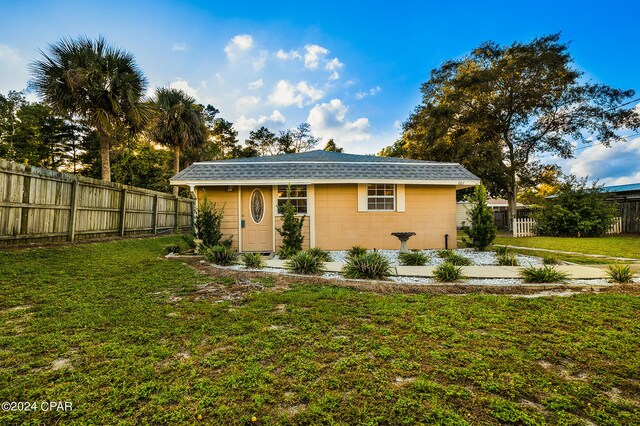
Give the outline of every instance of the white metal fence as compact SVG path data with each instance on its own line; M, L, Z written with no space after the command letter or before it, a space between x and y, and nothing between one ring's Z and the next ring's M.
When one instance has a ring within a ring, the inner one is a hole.
M513 219L513 237L517 238L522 237L528 237L536 235L535 230L536 224L537 224L535 220L530 218L523 218L519 219ZM621 234L623 231L623 222L621 217L617 217L614 222L606 233L606 235L610 235Z

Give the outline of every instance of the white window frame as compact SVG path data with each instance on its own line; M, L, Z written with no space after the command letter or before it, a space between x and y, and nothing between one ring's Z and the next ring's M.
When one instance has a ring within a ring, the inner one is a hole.
M308 215L309 209L309 185L290 185L292 188L297 187L304 187L305 189L306 196L302 197L288 197L285 195L284 197L278 197L282 187L284 189L286 194L286 190L289 185L276 185L276 202L275 204L276 216L283 216L279 212L278 206L280 200L288 200L286 199L295 200L306 200L306 212L302 213L298 212L297 211L296 216L303 216Z
M397 189L395 184L379 184L373 183L371 184L367 184L366 187L367 194L366 195L366 205L367 211L376 212L395 212L397 205ZM392 208L370 208L370 202L372 199L379 200L392 200ZM370 195L369 191L373 185L374 191L378 190L381 185L383 187L383 191L387 191L388 189L392 189L393 193L392 195Z

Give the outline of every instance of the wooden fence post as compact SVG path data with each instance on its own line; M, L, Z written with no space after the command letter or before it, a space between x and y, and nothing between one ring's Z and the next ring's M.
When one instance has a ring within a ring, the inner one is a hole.
M27 235L29 232L29 224L28 226L29 212L30 197L31 179L33 179L29 176L25 176L24 179L22 198L20 230L19 234L23 235Z
M75 238L75 233L76 221L77 209L79 186L78 178L74 178L71 188L70 201L69 215L68 226L68 241L73 242Z
M176 196L175 199L175 230L178 231L179 229L179 217L180 201L178 196Z
M157 193L154 197L153 206L152 219L152 223L153 233L157 235L157 227L158 207L158 197Z
M122 238L125 234L126 216L126 203L127 189L123 187L121 195L120 217L120 235Z

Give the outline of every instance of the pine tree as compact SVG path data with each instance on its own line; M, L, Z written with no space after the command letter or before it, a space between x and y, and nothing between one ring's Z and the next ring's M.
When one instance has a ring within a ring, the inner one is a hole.
M469 237L462 240L468 245L479 250L483 250L492 244L496 236L496 228L493 213L491 209L487 204L487 194L484 185L480 184L475 189L474 193L467 198L471 204L471 208L467 214L470 220L470 226L464 226L464 229Z

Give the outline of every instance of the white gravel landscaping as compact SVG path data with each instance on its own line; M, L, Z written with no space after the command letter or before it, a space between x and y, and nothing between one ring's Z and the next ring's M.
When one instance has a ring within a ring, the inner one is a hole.
M453 251L470 259L473 265L484 266L497 266L498 262L494 251L486 251L482 252L471 249L458 249ZM529 266L543 266L542 258L517 254L515 254L520 266L528 267ZM438 256L438 250L422 250L422 252L428 256L429 260L425 266L439 266L444 260ZM400 264L398 260L399 250L377 250L377 252L388 259L392 266L397 266ZM330 251L332 260L338 262L347 262L347 251Z

